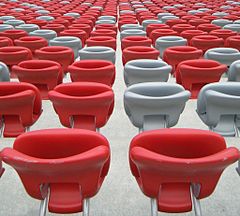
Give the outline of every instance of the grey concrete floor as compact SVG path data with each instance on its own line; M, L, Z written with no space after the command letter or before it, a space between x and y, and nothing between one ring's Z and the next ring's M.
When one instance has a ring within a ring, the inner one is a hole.
M123 95L125 88L123 77L123 69L121 61L121 55L119 39L118 40L118 45L116 65L116 80L113 87L115 94L115 108L112 116L106 126L101 129L101 133L107 137L111 146L112 156L110 171L100 191L91 201L90 216L150 216L150 200L142 194L135 180L130 173L128 162L128 149L131 139L138 133L137 129L133 127L124 112L123 103ZM226 170L222 176L216 189L212 196L206 199L202 200L202 204L203 216L217 216L221 215L228 216L240 216L240 178L234 169L238 164L234 164ZM0 180L0 216L34 216L38 215L39 206L40 202L29 197L25 191L17 174L12 168L4 164L6 170L3 176ZM198 117L195 111L196 107L196 100L188 101L185 109L176 127L208 129ZM30 130L36 130L50 128L57 128L62 127L49 101L43 101L43 113L39 120ZM226 138L228 146L234 146L240 149L240 138ZM1 148L12 146L14 139L0 139ZM193 212L183 214L171 214L159 213L159 215L170 215L174 216L178 215L189 216L194 216ZM69 82L68 76L63 82ZM172 77L169 82L175 82ZM55 215L48 212L47 215ZM80 213L72 215L82 215Z

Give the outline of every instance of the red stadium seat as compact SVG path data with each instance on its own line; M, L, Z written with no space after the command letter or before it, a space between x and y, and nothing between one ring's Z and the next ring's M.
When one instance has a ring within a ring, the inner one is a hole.
M45 60L50 60L55 61L61 64L63 68L63 70L66 74L68 66L74 62L74 54L72 49L68 47L58 46L50 46L48 47L44 47L35 51L36 56L38 59Z
M167 36L177 36L179 35L178 32L171 29L155 29L157 30L153 30L150 35L151 36L149 36L152 41L152 45L155 46L155 44L156 40L160 37Z
M223 73L227 72L227 66L220 63L216 61L204 59L199 59L197 60L189 60L181 62L178 66L175 72L176 72L176 81L177 83L182 85L185 89L190 91L191 93L191 97L192 99L196 99L201 88L208 83L217 82L219 81Z
M213 35L201 35L197 36L194 36L190 41L190 45L196 47L204 52L208 50L209 49L217 47L223 47L224 45L224 41L223 39Z
M228 37L237 35L237 32L227 29L215 29L217 30L212 30L210 33L210 35L213 35L221 38L225 41Z
M2 32L0 32L0 36L8 37L9 38L13 41L16 39L18 39L22 37L28 36L28 33L26 31L22 30L10 29L12 30L6 30Z
M173 26L172 25L172 30L176 31L178 34L179 34L184 31L187 30L194 30L197 28L195 26L188 24L177 24Z
M151 47L152 41L151 39L145 36L126 36L128 37L124 37L121 41L121 48L122 50L128 47L133 46L146 46Z
M122 61L124 66L128 61L129 61L137 59L158 59L160 52L157 50L151 47L141 46L132 46L124 49L122 55Z
M0 36L0 47L13 46L13 41L9 38L4 36Z
M43 25L41 29L47 29L55 31L57 34L57 36L60 36L60 32L64 31L66 27L62 24L54 23L50 23L52 24L48 24L44 26Z
M132 140L129 151L129 158L131 171L143 193L147 196L151 198L152 215L157 215L159 211L169 213L177 213L188 212L192 210L192 202L194 205L196 215L201 215L200 200L209 196L212 194L224 169L238 160L240 156L239 150L234 147L227 148L225 141L223 137L215 133L207 131L194 129L160 129L141 133Z
M49 92L49 98L52 102L55 110L58 115L61 122L63 126L71 128L76 128L94 130L98 129L102 127L106 124L112 113L114 105L114 94L112 90L109 86L99 83L87 82L73 82L75 83L70 83L58 85L54 90Z
M4 47L0 48L0 61L4 62L5 64L11 68L14 65L16 65L22 61L29 60L33 59L32 58L32 55L31 50L27 49L29 48L14 46L7 46L9 47ZM12 72L11 75L13 77L15 76Z
M213 24L207 24L209 23L205 24L202 24L198 25L197 29L200 30L204 31L209 33L213 30L221 29L221 27Z
M163 56L163 60L172 66L173 68L172 72L174 73L175 71L175 69L179 63L186 60L197 59L201 58L203 54L202 50L196 48L191 46L172 46L174 47L170 47L165 50Z
M12 71L16 74L20 82L25 82L30 83L36 86L39 90L43 99L48 99L48 91L54 89L57 85L62 83L63 75L63 73L62 68L60 64L56 62L47 60L30 60L26 61L23 61L19 63L20 64L12 66Z
M25 36L27 37L22 37L18 39L14 40L14 44L17 46L25 47L31 50L33 55L34 56L35 56L35 52L36 50L41 48L44 47L48 46L48 42L45 38L36 36Z
M108 85L108 86L112 86L114 82L115 78L115 66L112 62L104 60L80 60L82 61L77 61L68 67L69 74L70 72L71 80L74 82L96 82Z
M225 46L228 47L235 48L239 50L240 50L240 35L235 35L237 36L232 36L228 37L225 41Z
M109 169L110 163L110 148L107 139L100 134L92 131L76 129L51 129L45 130L30 132L18 137L14 143L13 148L5 148L1 153L3 161L13 167L19 175L27 193L34 199L41 200L40 215L45 215L47 205L50 212L57 213L75 213L83 211L85 216L89 211L89 199L96 195L100 188Z
M115 31L117 34L117 26L113 24L99 24L95 26L95 28L96 30L101 29L107 29Z
M69 26L69 29L79 29L85 31L87 34L87 39L89 37L92 30L91 26L87 24L73 24Z
M116 38L117 33L113 30L107 29L98 29L96 30L91 32L91 35L92 37L97 36L110 36L114 38Z
M196 29L194 30L186 30L181 32L180 36L188 40L188 44L190 44L190 40L195 36L203 35L207 35L207 32L205 32L201 30L196 30Z
M3 132L3 137L15 137L25 132L31 126L35 123L41 114L42 108L41 97L39 91L36 87L32 85L27 83L7 82L0 82L0 90L1 94L0 99L0 114L2 117L4 125Z
M62 31L60 34L60 36L70 36L77 37L81 40L82 44L82 47L84 47L86 39L87 39L87 34L84 30L78 29L69 29Z
M116 50L116 39L114 37L108 36L93 36L95 37L91 37L86 40L86 44L88 47L93 46L104 46L114 48L112 49Z
M146 33L147 31L147 36L150 37L152 31L158 29L170 29L170 27L168 25L164 24L149 24L148 26L147 24Z

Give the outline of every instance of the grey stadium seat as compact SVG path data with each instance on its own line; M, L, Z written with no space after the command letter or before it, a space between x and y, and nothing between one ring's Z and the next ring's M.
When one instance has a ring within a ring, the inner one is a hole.
M240 60L233 62L230 66L228 72L228 81L235 81L240 82Z
M240 112L240 83L236 82L223 82L219 83L212 83L207 85L202 88L199 94L197 104L197 112L202 121L209 127L209 129L220 134L224 136L234 136L238 135L238 128Z
M2 62L0 62L0 82L10 81L10 75L9 70L7 66L7 65Z
M167 82L170 74L172 70L172 67L165 62L161 60L145 59L138 59L136 60L128 61L124 68L124 75L125 83L127 86L132 85L137 83L148 82Z
M163 128L168 128L176 125L179 119L180 115L183 111L186 103L190 96L190 92L185 90L181 85L171 83L157 82L146 82L132 85L125 91L124 96L124 101L125 111L133 125L141 131Z

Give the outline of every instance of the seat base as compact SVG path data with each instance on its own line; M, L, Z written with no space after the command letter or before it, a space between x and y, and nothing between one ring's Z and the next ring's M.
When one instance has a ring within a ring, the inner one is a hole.
M8 116L4 118L4 123L3 136L6 137L16 137L25 132L26 130L26 128L22 125L18 116Z

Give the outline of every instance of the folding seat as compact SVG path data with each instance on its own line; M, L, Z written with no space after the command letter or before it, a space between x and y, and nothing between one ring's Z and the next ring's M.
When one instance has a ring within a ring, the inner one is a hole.
M155 46L157 50L159 50L161 58L162 56L163 58L164 52L165 50L170 47L177 46L183 46L187 45L187 40L185 38L177 36L162 36L164 37L159 37L156 41Z
M55 18L51 16L46 15L44 16L39 16L35 18L38 20L44 20L48 22L54 20Z
M80 18L80 14L75 12L68 12L70 13L66 13L62 16L70 16L76 19L79 18Z
M48 60L29 60L27 61L23 61L18 64L19 65L14 65L12 68L13 74L14 72L17 76L19 81L21 82L25 82L30 83L36 86L39 90L43 99L48 99L48 91L52 90L57 85L62 83L63 76L63 72L60 64L56 62Z
M68 27L70 31L72 29L77 29L85 31L87 34L86 38L88 38L89 37L92 30L91 26L87 24L73 24Z
M4 36L0 36L0 47L11 46L13 46L13 41L9 38Z
M122 50L128 47L133 46L146 46L151 47L152 42L151 39L145 36L128 36L124 38L121 41L121 46Z
M72 49L68 47L62 46L50 46L46 47L43 47L35 51L35 54L38 59L43 60L51 60L57 62L61 65L64 72L67 73L67 70L68 66L74 62L74 54Z
M218 26L223 27L226 25L231 24L234 22L232 20L224 19L215 19L217 20L213 20L211 23Z
M240 33L240 24L228 24L229 25L225 25L223 28L223 29L227 29Z
M174 14L167 12L161 12L163 13L158 13L157 16L160 21L162 17L167 16L173 16Z
M39 26L41 28L43 26L47 25L48 22L46 20L42 20L32 19L25 22L28 24L35 24Z
M145 32L146 30L148 25L153 24L162 24L162 21L154 19L147 19L143 21L142 24L142 25L144 29Z
M82 61L77 61L68 67L68 70L70 74L72 82L93 82L102 83L109 86L112 86L114 82L115 78L115 67L113 63L109 61L103 60L80 60Z
M156 42L157 39L161 37L168 36L175 36L179 35L178 32L175 31L171 29L167 29L167 28L165 29L157 29L152 31L150 35L151 36L149 36L152 41L152 45L155 46Z
M9 68L10 66L10 72L13 65L16 65L22 61L28 60L32 59L32 55L31 50L28 49L28 48L17 46L10 46L6 47L1 47L0 50L0 61L4 62ZM11 75L13 75L12 73Z
M134 18L125 18L120 20L119 18L118 25L119 30L120 30L122 25L127 24L138 24L138 21Z
M143 59L138 59L136 60L132 60L125 64L124 69L124 78L126 86L129 86L137 83L150 82L167 82L170 74L172 70L172 67L165 62L161 60Z
M115 53L114 49L110 48L111 47L101 46L93 46L91 47L85 47L79 51L80 60L95 59L111 61L114 65L115 63Z
M186 30L181 32L180 35L182 37L186 39L187 39L188 43L189 46L191 39L195 36L204 35L208 35L208 33L201 30L194 29L196 30Z
M115 31L108 29L97 29L99 30L92 31L91 34L92 37L97 36L110 36L116 38L117 33Z
M234 48L240 50L240 36L238 35L234 36L232 36L228 37L225 41L225 46L228 47Z
M121 26L121 32L125 30L133 29L136 30L144 30L142 25L136 24L125 24Z
M16 170L20 177L27 193L33 198L41 201L39 216L45 216L47 207L50 212L64 214L81 212L85 215L89 215L90 199L97 194L100 189L105 177L108 172L110 164L110 148L107 139L102 135L93 131L76 129L48 129L27 133L17 138L14 143L13 148L5 148L1 154L3 161L11 166Z
M17 46L25 47L31 50L33 55L34 56L35 56L35 52L36 50L41 48L44 47L48 46L48 41L45 39L41 37L33 36L25 36L27 37L22 37L18 39L14 40L14 44Z
M200 24L197 28L197 29L205 32L209 32L208 33L212 31L213 30L221 29L221 27L210 23L206 23L204 24Z
M15 29L19 30L23 30L27 32L28 33L33 32L31 31L39 30L39 26L35 24L22 24L15 27Z
M10 81L10 73L8 68L7 65L2 62L0 62L0 82L6 82Z
M189 45L192 46L197 47L195 48L201 49L204 53L209 49L219 47L223 47L224 45L224 41L223 39L213 35L201 35L197 36L194 36L190 41Z
M211 15L216 16L220 18L224 18L222 17L229 15L228 13L221 11L223 12L217 11L215 12Z
M234 61L230 66L228 72L228 81L233 81L240 82L240 60L236 60L238 61Z
M215 83L209 84L202 88L199 94L197 105L197 112L202 121L209 127L209 129L220 134L224 136L239 136L239 117L240 111L239 113L240 89L240 82L222 82L220 83Z
M16 19L15 18L14 16L10 16L4 15L6 16L0 16L0 20L4 21Z
M116 50L116 39L110 36L94 36L96 37L91 37L86 40L86 44L88 47L93 46L103 46L110 47L115 50Z
M185 24L188 22L186 20L178 19L171 19L166 21L166 26L167 24L170 28L171 27L177 24Z
M189 46L175 46L165 49L163 56L163 60L167 63L171 65L173 69L171 73L175 73L175 70L178 64L186 60L198 59L202 57L203 51L195 47Z
M185 91L183 87L177 84L168 83L160 82L146 82L132 85L128 87L124 94L124 103L125 111L133 125L141 131L150 130L169 127L176 125L179 119L180 115L183 111L185 106L186 101L189 99L190 95L189 91Z
M138 29L129 29L121 31L120 36L121 40L126 37L131 36L146 36L146 32L142 30Z
M55 24L49 23L51 24L48 24L44 26L43 25L41 29L52 30L56 32L58 37L59 35L60 37L60 32L64 31L65 30L65 26L61 24Z
M82 47L84 47L86 39L88 38L88 34L83 30L79 29L67 29L63 31L60 34L60 36L63 36L76 37L80 39L82 44Z
M107 29L115 31L117 34L117 29L118 29L116 25L114 24L99 24L95 25L95 28L96 30L101 29Z
M218 30L214 30L209 33L210 35L214 35L218 37L225 39L223 40L225 41L228 37L237 35L238 33L228 29L216 29Z
M160 53L159 52L159 51L151 47L143 46L132 46L125 48L122 53L122 61L124 66L128 61L129 61L137 59L158 59Z
M2 32L0 32L0 36L4 36L9 38L14 41L16 39L18 39L25 36L28 36L28 33L26 31L22 30L10 29L11 30L6 30Z
M196 60L187 60L180 63L177 68L175 72L176 76L176 81L177 83L182 85L183 87L191 92L191 97L192 99L196 99L201 88L208 83L217 82L219 81L223 73L227 72L227 66L216 61L205 59L198 59Z
M12 30L15 28L13 26L5 24L0 24L0 32L3 32L7 30Z
M2 117L2 126L1 130L4 137L15 137L29 130L29 127L33 125L38 119L41 114L42 110L41 97L39 92L37 88L32 85L27 83L9 82L0 82L0 90L1 94L0 99L0 114Z
M171 16L162 16L160 20L163 22L161 23L165 23L169 20L173 20L178 19L180 18L174 15L169 15Z
M113 91L110 86L105 85L101 83L91 82L74 82L72 83L67 83L59 85L52 91L49 92L49 98L52 102L55 110L59 117L61 124L66 127L72 128L76 128L93 130L97 130L105 125L110 117L112 113L114 105L114 95Z
M136 136L131 142L129 152L129 156L130 168L133 175L138 183L140 188L145 195L151 199L151 216L158 216L158 211L168 213L182 213L192 211L192 206L194 206L195 216L202 216L200 200L205 198L211 195L216 187L220 177L225 168L237 161L240 156L238 149L234 147L227 148L224 138L217 134L209 131L194 129L181 129L176 128L172 129L164 129L144 132Z
M177 24L173 26L172 25L172 30L176 31L178 34L179 34L184 31L187 30L194 30L197 28L195 26L188 24Z
M76 59L78 56L78 51L82 48L82 44L80 39L78 37L68 36L61 36L59 37L53 38L53 39L49 41L49 45L52 46L61 46L61 47L63 46L68 47L72 49L74 53L74 58Z
M4 21L4 24L13 26L14 28L19 25L24 24L26 23L22 20L12 19L10 20Z
M230 66L234 61L239 60L240 60L240 53L237 49L233 48L222 47L218 48L214 48L210 49L205 52L204 57L205 59L209 59L217 61L228 66Z
M45 38L48 42L56 37L57 37L57 33L55 31L47 29L39 29L41 30L36 30L34 31L29 33L29 36L36 36Z
M159 29L170 29L170 27L168 25L164 24L149 24L146 29L147 36L150 37L150 36L152 32L153 31Z
M108 16L104 15L99 17L98 16L98 20L114 20L112 21L116 22L116 17L112 16Z

